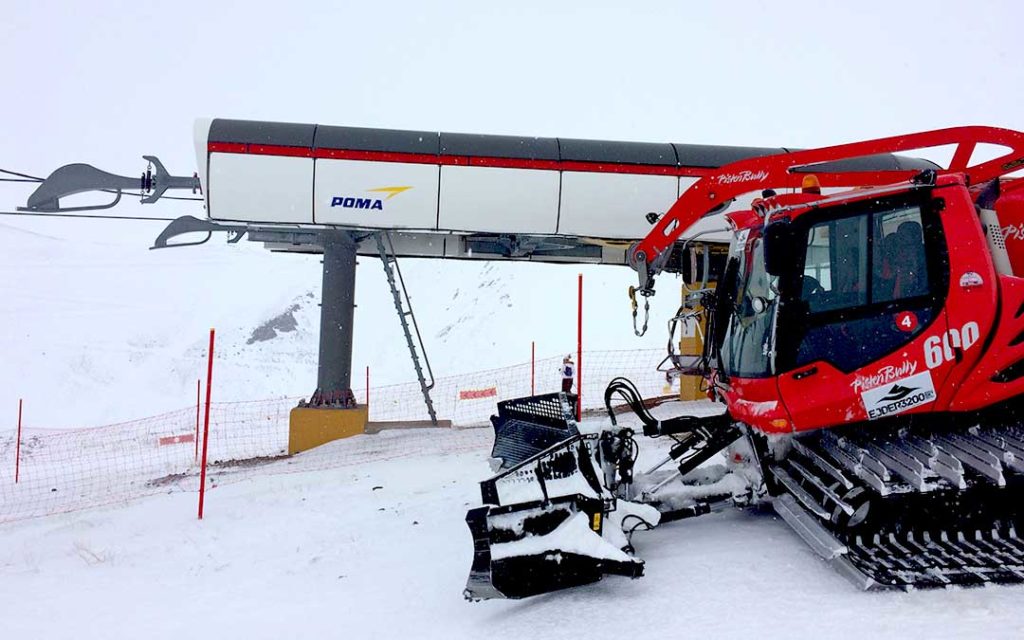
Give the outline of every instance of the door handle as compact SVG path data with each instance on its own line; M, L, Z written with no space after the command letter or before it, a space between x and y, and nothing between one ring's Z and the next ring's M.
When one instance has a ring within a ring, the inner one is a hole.
M792 377L794 380L798 380L806 378L816 374L818 370L816 366L793 374Z

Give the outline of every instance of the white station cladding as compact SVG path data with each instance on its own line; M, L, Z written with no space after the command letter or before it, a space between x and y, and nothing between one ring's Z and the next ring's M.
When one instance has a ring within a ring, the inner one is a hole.
M196 123L196 148L210 219L261 223L335 225L363 229L388 229L453 234L529 234L625 241L642 238L650 229L647 212L663 213L704 171L742 158L780 153L785 149L725 147L421 132L216 119Z

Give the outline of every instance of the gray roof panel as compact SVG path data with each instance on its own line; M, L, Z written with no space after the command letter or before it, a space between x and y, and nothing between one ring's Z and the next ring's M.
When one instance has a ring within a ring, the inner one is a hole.
M775 155L787 152L785 148L773 148L703 145L673 143L680 165L686 167L717 168L730 163L751 158Z
M677 157L672 145L667 143L649 143L610 141L603 141L559 138L561 160L566 161L604 163L615 163L660 166L677 166Z
M439 134L435 132L397 130L319 125L317 129L314 144L315 148L361 151L408 153L435 155L439 154Z
M552 138L522 137L512 136L454 133L440 133L441 155L488 157L558 161L559 157L559 140Z
M211 124L208 140L212 142L239 143L304 147L308 148L312 147L316 125L225 119L214 119Z
M938 165L927 160L889 154L879 154L817 164L801 170L798 172L805 173L816 171L824 173L839 172L862 172L900 170L914 170L941 169Z

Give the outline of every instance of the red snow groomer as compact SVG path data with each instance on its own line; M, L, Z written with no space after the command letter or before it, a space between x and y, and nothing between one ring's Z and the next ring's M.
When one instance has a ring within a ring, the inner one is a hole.
M484 505L467 514L476 552L465 595L472 599L527 596L598 580L605 574L641 576L644 562L633 555L628 536L666 521L708 513L720 505L770 505L823 558L864 589L1024 582L1024 541L1016 531L1024 522L1024 324L1024 181L1007 176L1024 167L1024 133L986 127L962 127L745 160L713 170L693 184L630 251L630 263L640 276L636 292L647 298L677 239L698 219L720 211L741 194L759 194L748 210L728 213L733 240L716 288L692 293L706 313L705 351L695 366L724 413L655 420L629 381L613 380L604 395L611 421L596 432L584 432L574 419L573 398L561 393L503 402L495 419L495 456L503 459L505 469L481 485ZM633 473L638 447L633 430L618 425L611 400L621 396L640 418L645 436L674 439L668 458L676 472ZM864 157L947 145L956 147L948 168L931 170L857 170ZM726 465L697 468L723 451ZM971 161L983 149L995 159Z

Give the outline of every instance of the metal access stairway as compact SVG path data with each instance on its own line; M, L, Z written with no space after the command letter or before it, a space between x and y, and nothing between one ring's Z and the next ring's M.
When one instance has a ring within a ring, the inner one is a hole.
M375 234L378 251L392 294L396 310L398 314L425 402L432 424L437 425L437 419L430 392L436 384L411 305L390 236L386 231ZM420 360L421 356L430 380L428 385ZM415 331L416 341L412 339Z

